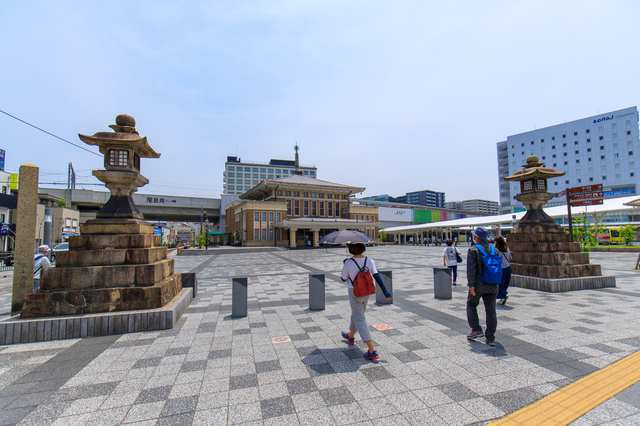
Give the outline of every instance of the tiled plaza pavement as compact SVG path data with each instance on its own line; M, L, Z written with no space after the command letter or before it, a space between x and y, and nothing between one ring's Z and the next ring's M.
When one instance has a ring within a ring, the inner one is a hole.
M442 265L442 247L374 247L367 250L381 270L393 270L394 305L369 305L366 315L381 357L378 363L362 359L365 346L357 337L355 347L348 346L339 335L348 326L349 312L345 286L338 281L345 249L251 252L176 256L176 272L197 271L201 291L174 330L0 347L0 424L41 425L102 424L171 425L189 424L314 425L346 424L379 425L449 425L484 424L514 411L594 371L637 351L640 346L638 273L632 270L637 254L592 253L592 262L602 264L605 274L616 274L618 288L557 294L550 294L512 288L507 306L498 306L497 348L466 340L466 285L455 286L453 300L434 300L432 267ZM640 393L636 385L575 421L573 425L640 424ZM249 276L249 318L231 319L231 276ZM308 311L308 272L327 273L327 310L318 312ZM11 286L0 287L0 312L7 315ZM273 343L271 338L289 336L290 342ZM383 323L392 327L382 332L372 328ZM463 263L458 281L466 283Z

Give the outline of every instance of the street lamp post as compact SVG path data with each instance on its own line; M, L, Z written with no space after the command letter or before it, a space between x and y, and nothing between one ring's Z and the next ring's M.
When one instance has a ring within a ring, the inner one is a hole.
M205 211L203 216L205 225L204 235L205 241L205 247L207 251L208 249L208 223L209 223L206 211Z

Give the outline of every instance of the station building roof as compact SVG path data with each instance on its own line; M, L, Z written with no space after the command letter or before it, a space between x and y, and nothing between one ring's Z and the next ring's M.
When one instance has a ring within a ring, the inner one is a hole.
M461 219L402 226L390 227L380 230L389 233L418 231L428 229L459 228L474 228L478 226L484 227L501 224L512 224L514 220L518 221L525 215L526 211L521 212L490 216L478 216ZM571 211L572 217L587 211L587 214L601 214L625 211L636 211L640 213L640 199L636 194L635 196L606 199L604 199L602 205L576 207L572 207ZM559 218L566 218L568 215L566 205L544 208L545 212L554 219Z

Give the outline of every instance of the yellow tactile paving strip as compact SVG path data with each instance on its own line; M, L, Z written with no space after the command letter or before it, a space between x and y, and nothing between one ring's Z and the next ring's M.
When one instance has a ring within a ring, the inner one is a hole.
M639 351L613 364L591 374L551 394L537 402L489 425L494 426L535 426L542 425L546 426L567 425L640 380L640 351Z

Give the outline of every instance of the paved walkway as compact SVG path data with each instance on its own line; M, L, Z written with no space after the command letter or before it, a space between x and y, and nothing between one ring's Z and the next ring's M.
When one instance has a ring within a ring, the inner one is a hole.
M196 271L201 291L174 330L0 347L0 424L41 425L102 424L171 425L187 424L308 425L354 424L371 425L458 425L506 422L505 416L527 407L546 396L635 353L640 347L638 272L632 271L637 255L633 253L593 253L591 262L603 264L604 273L617 275L618 288L557 294L550 294L512 288L507 306L498 306L497 348L465 340L469 330L465 315L466 286L455 286L453 300L434 300L432 267L441 265L442 247L371 247L366 254L373 256L380 270L393 270L394 305L369 305L366 315L381 357L378 363L362 359L366 346L356 337L356 347L346 345L339 333L347 328L350 313L345 289L338 277L345 249L283 251L223 254L176 256L176 272ZM640 424L640 386L636 384L586 412L571 425L619 425ZM249 276L249 318L231 319L231 276ZM307 286L309 272L327 273L327 310L318 312L308 311ZM8 315L11 286L0 286L0 314ZM273 343L276 337L289 337L283 343ZM458 282L466 282L463 267Z

